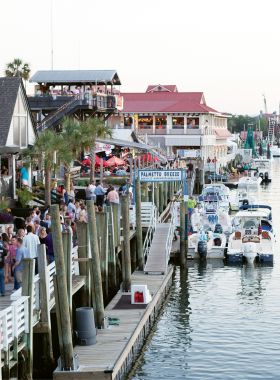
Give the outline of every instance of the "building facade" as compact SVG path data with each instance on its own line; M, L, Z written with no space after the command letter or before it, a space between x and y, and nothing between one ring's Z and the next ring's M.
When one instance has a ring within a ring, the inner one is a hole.
M120 128L131 129L136 134L142 134L146 135L166 150L167 156L171 159L178 156L182 156L186 158L191 158L200 157L206 161L208 157L212 160L215 156L222 165L227 162L227 138L231 136L227 128L227 116L206 105L207 104L203 92L179 92L176 85L168 86L164 86L160 85L154 86L149 85L145 93L122 93L124 100L124 107L118 116L112 116L108 122L114 128Z

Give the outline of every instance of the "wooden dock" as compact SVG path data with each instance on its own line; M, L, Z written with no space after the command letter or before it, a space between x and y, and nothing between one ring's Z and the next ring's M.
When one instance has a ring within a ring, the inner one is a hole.
M152 296L152 301L147 305L146 309L127 309L123 310L113 309L120 299L122 295L131 293L118 293L105 309L105 316L120 319L120 324L111 326L106 330L98 330L97 339L97 344L90 346L74 346L74 354L79 356L80 371L62 372L54 372L53 376L55 380L66 379L94 379L98 380L109 379L119 380L123 374L128 372L132 363L136 358L140 348L151 327L171 284L172 280L173 267L169 266L166 276L154 275L146 275L140 271L134 272L132 276L132 284L146 284Z

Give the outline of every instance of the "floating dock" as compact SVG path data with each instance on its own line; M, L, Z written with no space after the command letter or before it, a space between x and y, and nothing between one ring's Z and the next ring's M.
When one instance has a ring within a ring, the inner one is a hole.
M166 275L146 275L141 271L135 271L132 276L132 283L141 285L146 284L152 296L151 302L143 309L139 309L137 304L135 308L120 309L113 309L123 295L130 295L130 293L118 293L108 305L105 310L105 317L120 318L120 325L111 325L107 330L98 330L97 339L97 344L90 346L74 346L74 354L79 356L79 371L62 372L54 371L53 376L54 380L71 379L121 380L129 371L133 362L136 358L145 338L153 324L172 282L173 266L169 266Z

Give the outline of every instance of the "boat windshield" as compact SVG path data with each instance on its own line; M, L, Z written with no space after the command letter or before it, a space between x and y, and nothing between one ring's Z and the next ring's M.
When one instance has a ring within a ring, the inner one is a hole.
M243 222L243 227L244 229L249 228L253 228L257 229L259 225L259 219L257 218L249 218L251 219L247 218L249 219L244 219Z

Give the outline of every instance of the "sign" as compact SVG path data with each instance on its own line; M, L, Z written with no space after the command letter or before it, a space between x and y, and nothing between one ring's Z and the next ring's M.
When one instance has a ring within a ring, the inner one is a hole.
M116 146L108 144L96 143L95 153L96 151L96 153L106 151L111 151Z
M167 156L167 160L170 161L174 160L175 158L175 156L173 155L169 155L171 156Z
M180 169L172 169L170 170L138 170L138 178L139 178L141 182L165 182L178 181L182 181L183 179L183 171Z
M177 150L177 155L183 158L196 158L201 157L201 150L199 149L189 149L185 150Z
M118 110L122 110L123 108L123 97L119 96L117 96L117 108Z
M188 195L184 195L184 202L187 203L189 199L189 196Z

